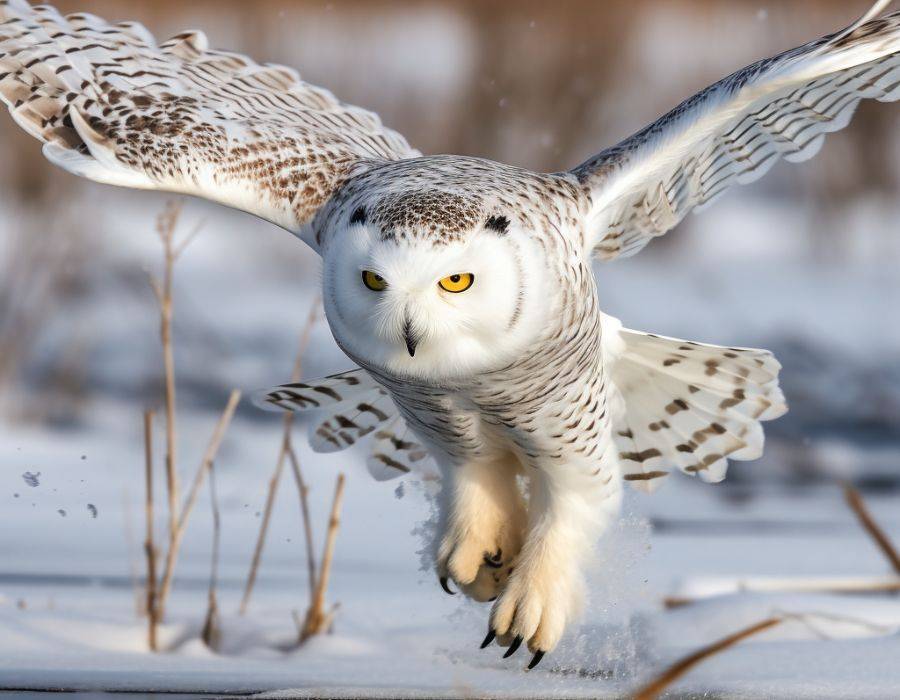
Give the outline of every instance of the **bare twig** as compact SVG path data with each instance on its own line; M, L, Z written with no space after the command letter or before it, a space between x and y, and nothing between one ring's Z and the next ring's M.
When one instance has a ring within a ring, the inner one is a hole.
M152 448L152 424L153 412L148 410L144 412L145 471L145 486L146 492L145 503L146 535L144 547L147 559L146 608L148 623L148 644L151 651L157 651L157 630L159 620L157 602L157 580L156 565L157 555L154 541L153 465Z
M213 522L213 543L210 578L208 593L208 609L202 633L202 638L205 644L214 651L218 650L221 637L217 596L216 592L221 533L220 517L215 484L215 472L214 465L212 462L209 467L209 482Z
M180 547L188 521L197 499L204 478L211 468L225 434L240 400L241 392L237 390L233 390L211 437L201 462L195 475L188 495L182 507L173 535L170 539L158 601L161 617L171 586L174 569Z
M865 529L888 560L896 573L900 575L900 556L890 539L873 518L858 490L846 481L843 486L846 501L856 515L860 523Z
M783 617L771 617L741 630L700 649L676 662L651 682L641 688L632 696L634 700L653 700L658 697L673 683L702 661L733 646L743 640L779 624L783 621Z
M283 419L282 441L274 470L270 478L264 510L239 611L241 615L246 613L258 573L275 498L286 461L291 453L291 463L300 493L301 509L303 513L308 566L312 572L310 579L310 596L312 596L315 566L312 544L312 535L308 512L307 490L299 468L299 463L293 450L291 439L291 431L294 420L294 413L286 412ZM320 297L316 297L311 306L300 336L290 381L299 381L302 374L302 362L307 348L319 313Z
M307 562L309 585L310 604L313 604L313 600L316 581L316 568L311 518L308 500L308 487L303 477L299 461L293 446L289 443L287 452L292 468L297 486L300 499L306 545Z
M164 265L162 282L156 279L151 280L160 308L160 337L163 351L165 382L166 451L165 459L166 478L169 512L169 550L172 550L176 535L178 515L179 487L176 460L176 392L172 335L173 302L172 287L175 259L175 231L181 210L181 202L169 202L158 218L156 229L164 249Z
M299 640L301 644L312 636L320 633L330 628L335 608L326 613L324 609L325 595L328 585L336 538L340 523L340 513L342 504L345 482L344 474L338 474L336 486L323 555L313 601L307 612L302 632Z

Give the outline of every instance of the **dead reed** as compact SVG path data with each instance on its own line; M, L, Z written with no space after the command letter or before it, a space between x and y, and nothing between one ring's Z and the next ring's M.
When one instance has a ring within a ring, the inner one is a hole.
M286 462L290 460L298 489L304 529L310 592L311 597L315 582L315 565L312 528L308 503L308 489L303 478L298 458L292 444L291 432L294 421L294 413L286 412L283 418L282 440L275 467L269 481L265 505L246 583L239 609L239 614L245 615L256 581L277 491ZM302 374L303 358L310 342L312 332L319 314L320 299L316 298L312 304L301 332L290 381L299 381Z
M301 644L313 636L330 630L337 605L325 612L325 595L329 580L337 533L340 525L340 515L344 493L345 479L344 474L338 474L336 486L321 565L315 587L311 603L307 611L299 640Z
M153 412L147 409L144 413L145 476L145 523L146 531L144 547L147 560L146 611L148 622L148 645L151 651L157 651L158 647L157 634L159 619L157 603L157 552L154 541L153 464L152 441L152 430Z
M221 639L221 629L217 594L218 570L221 542L221 526L217 492L215 482L215 473L214 464L210 462L208 479L213 521L213 538L210 573L207 602L207 611L201 637L205 644L214 651L218 651Z
M175 529L169 539L162 579L157 603L162 613L171 588L174 571L183 538L189 519L197 500L204 478L208 475L225 434L240 400L241 391L233 390L214 430L200 464L194 476L190 490L178 513Z
M900 574L900 557L892 541L874 519L866 505L860 492L849 482L844 482L843 487L846 501L857 517L861 525L872 538L892 567L895 573Z
M146 610L148 617L148 645L153 651L158 649L158 626L164 617L166 604L171 588L180 547L203 482L209 476L211 481L214 462L241 397L239 390L233 390L217 422L183 503L181 499L176 457L177 451L176 389L172 324L175 309L172 291L176 262L199 231L199 226L181 240L176 242L176 234L181 208L180 203L169 203L157 219L156 230L163 247L163 273L161 279L151 276L150 281L159 306L160 331L165 379L165 469L168 510L168 534L163 571L160 577L157 572L159 552L154 542L153 451L153 413L147 410L144 415L145 467L146 494L145 503L146 528L147 584ZM208 610L204 632L204 640L213 647L218 608L215 595L220 534L220 525L214 487L212 483L214 531L212 572L208 596Z

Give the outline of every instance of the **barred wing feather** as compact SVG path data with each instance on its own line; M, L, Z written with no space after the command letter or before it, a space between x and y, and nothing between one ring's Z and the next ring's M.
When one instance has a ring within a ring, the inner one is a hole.
M253 399L257 405L268 410L307 412L313 414L314 420L310 423L309 442L314 452L330 453L344 450L362 442L370 442L367 470L376 480L383 481L414 473L422 474L434 471L428 453L409 429L386 390L361 368L315 380L290 383L260 392Z
M240 54L210 49L204 33L190 30L158 44L144 26L131 22L112 24L86 13L63 16L49 5L32 6L23 0L0 0L0 97L22 128L44 143L45 157L70 172L102 183L196 195L244 210L288 229L318 249L307 223L347 176L368 164L418 155L400 135L384 127L375 114L340 102L329 92L304 82L293 69L276 65L261 65Z
M762 455L764 440L761 422L774 419L786 413L787 407L778 383L779 363L769 351L746 348L729 348L658 336L622 328L616 319L606 316L603 320L603 348L613 387L613 437L624 479L639 489L653 490L673 468L709 482L721 481L725 476L728 460L754 460Z

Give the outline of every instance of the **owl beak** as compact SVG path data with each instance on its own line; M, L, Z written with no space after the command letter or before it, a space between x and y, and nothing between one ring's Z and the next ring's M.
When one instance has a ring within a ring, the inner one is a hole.
M408 352L411 357L414 357L417 344L418 344L418 339L413 331L411 322L408 317L405 321L403 334Z

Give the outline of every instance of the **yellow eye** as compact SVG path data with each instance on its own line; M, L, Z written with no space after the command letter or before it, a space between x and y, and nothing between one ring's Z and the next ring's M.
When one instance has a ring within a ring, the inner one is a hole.
M373 291L379 292L385 290L387 286L386 280L381 276L369 270L364 270L362 273L362 280L367 288Z
M453 293L460 293L469 289L474 282L474 275L470 273L459 273L444 278L439 281L439 286L446 291Z

